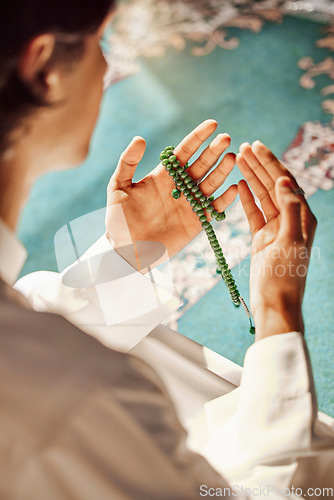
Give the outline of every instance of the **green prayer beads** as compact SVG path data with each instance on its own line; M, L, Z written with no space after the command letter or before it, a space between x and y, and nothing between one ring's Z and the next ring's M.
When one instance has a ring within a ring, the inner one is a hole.
M160 159L162 164L173 179L175 183L175 188L171 193L174 199L179 199L182 192L192 208L193 212L197 215L207 236L211 247L215 255L218 267L216 271L224 280L230 294L231 299L234 305L238 307L242 304L249 319L250 325L249 332L255 335L255 329L252 324L251 315L245 302L239 292L231 272L228 266L221 247L212 226L208 220L205 212L217 221L221 221L225 220L226 216L225 212L220 213L216 211L212 205L215 196L206 197L201 191L198 185L189 175L186 171L189 166L188 163L182 166L174 153L174 147L168 146L160 155Z
M175 183L175 188L172 192L173 199L179 199L182 192L187 192L186 199L198 217L208 237L211 246L216 256L219 272L224 280L229 290L233 302L236 306L240 305L239 294L230 270L228 268L220 245L213 229L205 214L205 211L217 220L224 220L226 216L224 212L218 213L210 203L214 200L214 196L207 197L203 194L195 181L188 174L184 177L184 173L189 166L188 163L182 166L174 153L174 148L169 146L161 153L160 158L165 168L172 177Z
M179 199L181 195L181 192L177 189L173 189L172 194L173 198L175 199Z

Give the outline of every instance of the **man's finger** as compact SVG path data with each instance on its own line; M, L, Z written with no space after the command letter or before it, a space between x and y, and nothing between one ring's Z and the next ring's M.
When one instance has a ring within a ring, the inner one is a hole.
M274 204L276 204L275 189L275 182L269 173L265 169L259 161L253 152L250 144L246 142L240 146L239 151L253 173L259 180L269 194ZM258 194L254 191L256 195Z
M212 195L225 181L227 177L231 172L235 164L235 153L228 153L219 164L199 185L202 192L207 196Z
M288 177L280 177L276 182L275 188L276 190L276 195L281 215L281 224L279 233L279 237L288 237L291 241L291 243L299 243L303 242L301 214L301 203L299 197L293 191L293 185L291 179Z
M231 140L229 134L223 133L225 134L218 134L209 145L202 153L199 157L191 166L188 171L189 175L195 180L197 181L203 178L211 169L215 164L224 151L229 147Z
M259 200L264 213L268 222L272 219L278 215L278 211L271 197L269 192L254 172L250 167L244 157L243 154L239 153L236 158L236 162L241 172L244 176L248 183Z
M253 237L266 223L265 219L262 212L256 204L253 196L245 180L241 180L238 185L238 189L241 201L242 204L249 223L250 230Z
M221 212L231 205L236 198L238 194L238 189L236 185L231 185L223 194L216 198L213 204L216 211ZM207 214L209 219L211 214Z
M175 149L175 154L178 158L183 166L200 147L207 138L215 131L217 127L217 121L210 119L203 122L199 125L183 139L179 145Z
M280 177L284 176L291 178L292 183L295 190L298 186L296 181L292 175L268 148L261 142L258 140L252 144L252 151L259 162L260 162L262 166L272 178L274 182Z
M111 178L110 183L116 184L116 187L119 189L125 188L132 184L132 180L136 169L144 154L146 145L145 140L141 137L135 137L121 155L116 169L114 173Z

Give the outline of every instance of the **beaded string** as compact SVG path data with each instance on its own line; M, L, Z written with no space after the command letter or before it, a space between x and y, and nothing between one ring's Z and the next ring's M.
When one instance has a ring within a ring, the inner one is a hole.
M222 249L212 226L205 214L205 210L215 221L223 221L226 217L225 211L220 213L214 209L212 203L214 200L214 196L206 197L202 192L197 184L186 171L189 167L188 162L182 167L174 152L174 146L168 146L161 152L160 157L161 162L165 169L173 179L175 183L175 188L171 193L174 199L179 199L182 192L194 212L198 217L206 234L217 261L217 273L221 275L229 291L233 304L237 307L242 305L246 313L250 323L250 333L255 334L255 329L252 323L250 312L244 300L239 293L237 286L224 256Z

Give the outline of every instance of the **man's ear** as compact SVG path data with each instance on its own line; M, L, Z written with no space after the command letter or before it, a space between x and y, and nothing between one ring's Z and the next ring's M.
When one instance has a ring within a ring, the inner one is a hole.
M28 43L22 53L19 63L19 74L24 82L28 85L34 94L42 96L44 100L51 102L55 100L60 92L59 85L59 73L54 65L49 64L55 45L55 36L51 34L44 34L36 37Z

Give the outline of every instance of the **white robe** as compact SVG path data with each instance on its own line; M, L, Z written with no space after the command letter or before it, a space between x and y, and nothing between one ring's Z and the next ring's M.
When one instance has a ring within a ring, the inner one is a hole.
M57 312L108 346L134 354L155 369L170 393L179 419L188 432L187 446L205 457L216 471L229 481L233 497L247 498L286 498L288 492L293 499L302 491L305 499L314 496L315 488L334 488L334 436L332 419L317 413L312 376L305 341L297 331L268 338L254 344L247 353L243 370L235 364L158 323L179 303L171 289L155 270L154 279L134 272L108 245L107 239L103 238L81 260L89 271L85 279L82 266L76 264L62 273L36 273L21 280L17 285L35 309ZM220 496L220 492L204 482L197 496ZM117 313L114 320L107 307L111 301ZM136 301L129 304L129 289ZM117 272L117 279L112 279L113 267ZM91 282L93 265L95 282ZM107 283L100 277L108 275Z

